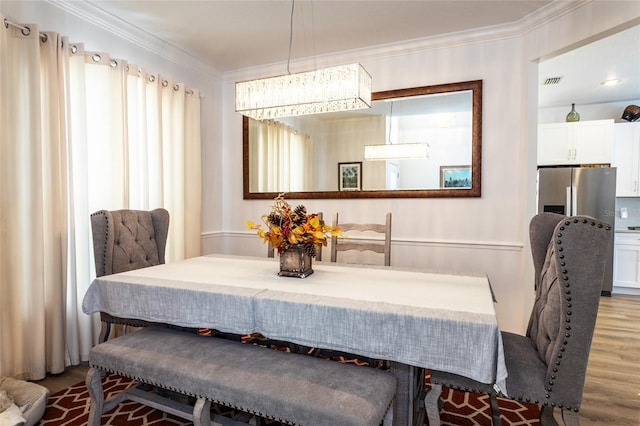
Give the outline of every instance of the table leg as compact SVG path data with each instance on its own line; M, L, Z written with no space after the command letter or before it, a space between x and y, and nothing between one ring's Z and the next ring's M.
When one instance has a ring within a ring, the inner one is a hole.
M394 426L423 426L425 413L424 400L425 389L424 384L425 369L395 362L391 362L391 370L397 380L397 390L394 411Z

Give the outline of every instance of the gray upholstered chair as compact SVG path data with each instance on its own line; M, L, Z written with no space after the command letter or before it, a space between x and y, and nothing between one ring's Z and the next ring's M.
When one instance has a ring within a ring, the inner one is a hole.
M595 325L605 270L607 246L611 243L611 226L584 216L568 217L551 213L542 213L532 219L530 225L530 239L535 273L536 297L525 336L502 331L505 358L508 375L506 382L506 395L496 392L491 384L485 384L452 374L439 371L431 371L431 388L425 400L430 426L439 425L439 400L442 386L465 391L490 394L494 424L501 424L497 396L540 405L540 419L542 426L554 424L553 409L558 408L566 425L579 425L578 413L582 399L588 358Z
M90 217L93 237L94 257L97 277L133 270L165 263L165 253L169 224L169 214L166 209L159 208L151 211L133 210L119 210L113 211L101 210L94 213ZM99 341L104 341L108 338L111 323L139 326L149 325L142 322L126 319L116 318L106 313L101 313L101 318L103 325Z
M96 271L98 277L165 263L165 251L169 225L169 213L164 209L159 208L151 211L133 210L119 210L113 211L101 210L91 214L91 219Z
M391 212L386 214L385 224L338 223L338 212L334 217L333 226L339 226L343 234L341 237L332 236L331 243L331 262L337 262L338 252L351 250L364 251L369 251L384 254L384 265L390 266L391 260ZM358 232L349 236L360 235L364 236L369 232L379 233L383 238L377 241L373 240L365 241L355 239L350 241L345 235L350 231Z

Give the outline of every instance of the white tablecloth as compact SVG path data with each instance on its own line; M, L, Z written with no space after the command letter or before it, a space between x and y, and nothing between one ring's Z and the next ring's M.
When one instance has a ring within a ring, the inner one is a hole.
M278 260L215 255L199 257L173 263L97 278L88 289L83 302L83 311L88 314L102 311L115 316L192 327L208 327L231 333L258 332L268 337L305 345L337 350L455 373L486 383L502 383L507 375L491 291L486 276L470 276L354 266L317 262L313 264L314 274L304 279L277 276Z

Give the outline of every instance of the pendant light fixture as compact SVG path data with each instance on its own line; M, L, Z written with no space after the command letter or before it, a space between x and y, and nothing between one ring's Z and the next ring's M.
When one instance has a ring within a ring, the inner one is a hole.
M288 74L274 77L240 82L236 82L236 111L246 116L259 120L329 112L363 109L371 107L371 77L363 67L359 64L344 65L307 72L293 74L289 73L293 32L294 0L292 0L290 29L289 52L287 67Z
M375 160L392 160L415 159L429 159L429 143L393 143L391 139L393 116L393 101L391 101L389 120L389 131L388 140L386 144L364 145L364 159L372 161Z

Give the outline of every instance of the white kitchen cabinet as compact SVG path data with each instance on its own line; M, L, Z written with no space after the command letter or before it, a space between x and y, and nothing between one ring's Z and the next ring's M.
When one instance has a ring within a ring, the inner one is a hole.
M613 153L612 166L617 168L616 196L621 197L631 197L640 196L640 122L634 122L630 123L616 123L614 126L614 132Z
M614 253L614 265L613 288L622 287L640 289L640 233L616 233Z
M606 120L599 120L576 122L543 124L539 125L538 146L538 165L569 165L592 164L611 164L614 127L614 119Z

